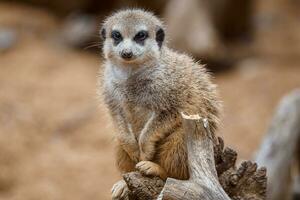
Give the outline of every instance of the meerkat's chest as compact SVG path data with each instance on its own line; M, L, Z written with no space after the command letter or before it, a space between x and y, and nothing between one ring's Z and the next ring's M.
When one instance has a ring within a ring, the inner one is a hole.
M147 96L150 95L149 88L150 83L148 80L142 79L139 77L122 76L118 73L113 73L113 71L108 71L105 77L105 86L107 93L109 97L114 103L114 107L119 107L123 112L125 116L126 120L134 133L140 132L150 117L153 113L151 107L147 101Z
M134 124L138 126L141 126L146 123L149 117L151 116L152 112L152 111L143 107L137 106L132 106L128 107L128 105L124 105L123 108L125 112L126 117L130 123Z
M151 116L153 112L147 108L135 105L131 105L133 104L126 102L128 103L123 102L121 105L122 109L124 113L124 117L125 117L129 127L136 138L138 138L140 133Z
M113 71L107 71L105 77L104 83L106 90L110 95L112 97L117 101L120 103L133 104L136 106L140 105L142 101L140 100L145 99L145 96L150 95L149 88L150 86L151 88L151 79L140 78L139 76L131 76L118 73L117 73Z
M143 128L146 123L151 116L153 112L153 111L146 106L142 105L139 100L141 98L139 93L135 90L129 89L123 84L119 85L119 84L112 85L112 82L109 86L110 96L113 100L115 105L121 109L127 122L129 127L131 128L133 133L137 136Z

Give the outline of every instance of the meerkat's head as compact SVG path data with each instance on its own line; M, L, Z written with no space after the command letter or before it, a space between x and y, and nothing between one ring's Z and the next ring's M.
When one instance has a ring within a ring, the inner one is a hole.
M115 63L126 64L142 64L147 61L159 58L162 45L163 45L164 41L165 34L162 22L156 17L152 13L137 9L129 9L117 12L105 20L101 29L100 33L104 41L103 47L103 51L105 58Z

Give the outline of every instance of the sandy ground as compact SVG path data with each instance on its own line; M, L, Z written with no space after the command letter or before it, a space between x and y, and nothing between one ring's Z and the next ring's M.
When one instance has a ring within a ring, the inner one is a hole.
M85 53L71 52L52 47L48 44L28 39L12 51L0 57L1 68L0 79L0 120L1 124L0 147L0 185L1 197L7 199L99 199L99 197L108 198L108 189L117 178L118 174L113 166L113 159L112 128L105 109L98 102L96 96L96 79L100 61L96 56L92 56Z
M97 75L100 67L101 57L84 51L77 51L64 48L52 40L26 32L13 48L6 52L0 54L0 200L60 200L109 199L111 187L120 177L114 165L113 149L114 144L113 139L114 131L107 111L101 101L97 99L96 90ZM217 74L215 81L219 86L221 97L224 102L224 115L219 134L224 137L226 144L238 150L240 159L251 159L265 132L274 110L281 97L293 89L300 86L300 71L299 62L277 61L266 59L251 58L239 63L236 70L221 74ZM37 22L32 30L44 31ZM0 22L4 15L0 8ZM16 19L12 24L18 24ZM55 20L51 23L55 25Z

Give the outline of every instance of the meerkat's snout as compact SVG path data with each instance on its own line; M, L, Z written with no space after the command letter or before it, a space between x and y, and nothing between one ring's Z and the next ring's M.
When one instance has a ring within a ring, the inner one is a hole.
M137 53L133 43L131 40L132 39L124 39L124 41L119 44L119 47L115 47L118 49L120 57L126 61L128 61L132 60L137 57Z
M122 50L121 53L121 57L126 60L130 60L133 56L133 54L131 50Z

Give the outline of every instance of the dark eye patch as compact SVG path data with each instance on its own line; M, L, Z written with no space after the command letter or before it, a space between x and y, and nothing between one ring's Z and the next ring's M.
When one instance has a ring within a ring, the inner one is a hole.
M158 45L160 49L164 40L165 36L164 30L161 28L160 27L156 33L156 40L158 44Z
M133 40L139 44L144 45L144 41L149 37L149 35L147 31L141 30L143 31L139 31L134 37Z
M102 28L100 32L100 34L103 40L107 39L106 38L106 29L104 28Z
M115 30L111 32L111 37L114 41L114 45L118 45L123 39L123 38L120 32Z

